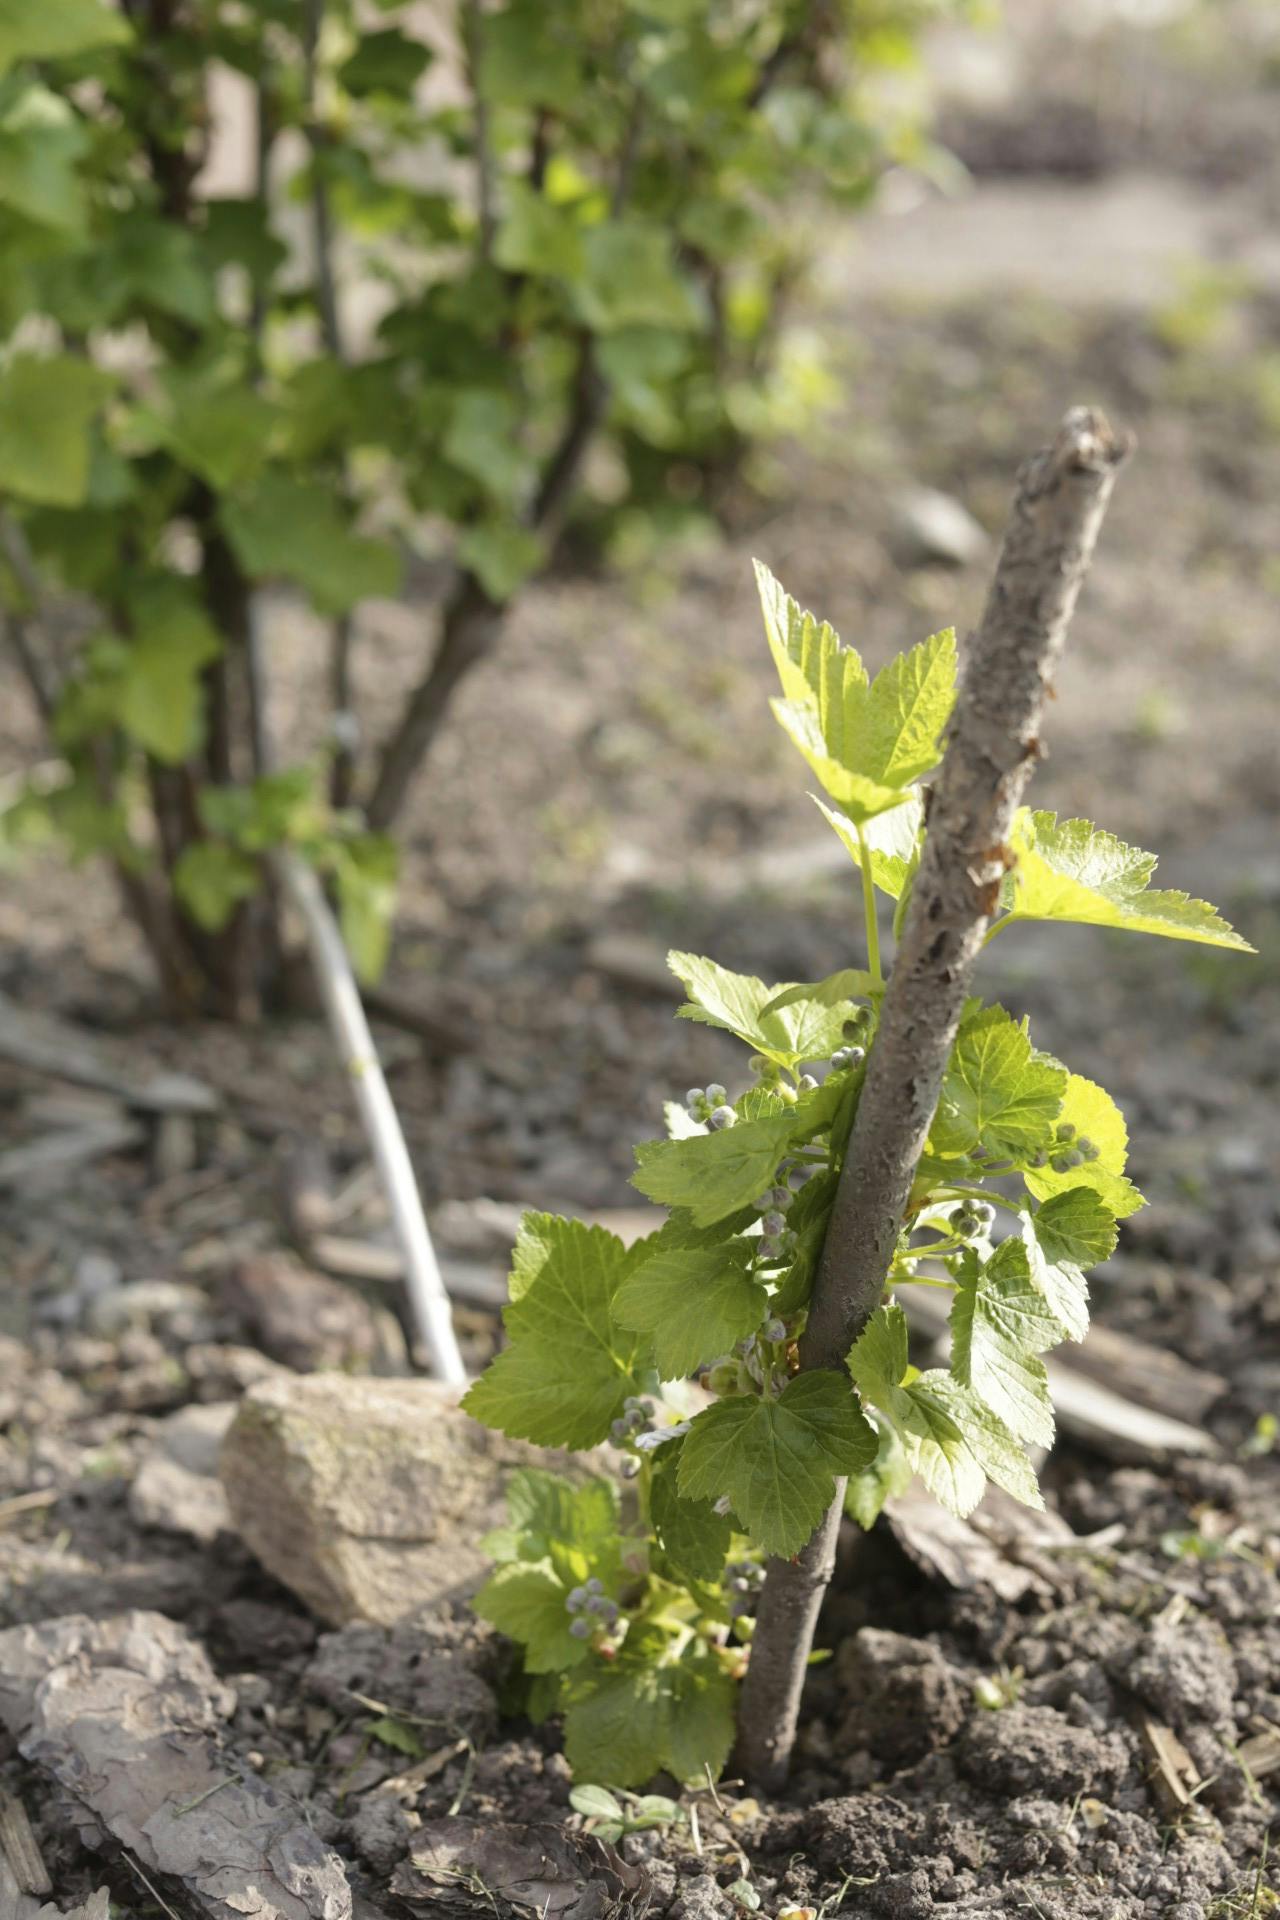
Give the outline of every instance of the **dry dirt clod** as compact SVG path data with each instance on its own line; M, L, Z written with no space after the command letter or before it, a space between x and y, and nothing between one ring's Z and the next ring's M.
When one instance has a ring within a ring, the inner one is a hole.
M401 1866L392 1883L392 1891L407 1902L426 1905L433 1913L467 1915L494 1912L493 1888L518 1912L536 1913L544 1920L597 1920L601 1916L640 1916L648 1906L647 1878L641 1869L625 1862L611 1846L560 1827L481 1821L452 1816L425 1824L414 1837L410 1859Z
M257 1346L276 1361L305 1373L342 1367L386 1376L407 1373L408 1359L402 1331L391 1312L371 1305L358 1292L281 1254L264 1254L243 1261L224 1278L220 1290L223 1305L241 1321Z
M258 1385L247 1395L224 1443L220 1470L236 1528L261 1563L323 1619L338 1625L361 1619L387 1625L471 1591L489 1565L478 1543L487 1529L501 1522L504 1469L532 1456L480 1427L459 1409L457 1391L432 1382L344 1379L290 1375Z
M218 1450L237 1408L233 1402L187 1405L160 1423L151 1448L134 1478L129 1495L129 1513L140 1526L184 1534L206 1546L232 1527L225 1493L217 1477Z

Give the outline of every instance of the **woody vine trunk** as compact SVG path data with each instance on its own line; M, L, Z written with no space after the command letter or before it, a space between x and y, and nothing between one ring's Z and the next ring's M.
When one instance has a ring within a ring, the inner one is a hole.
M928 833L839 1182L800 1353L802 1368L838 1370L879 1301L908 1208L914 1173L929 1130L978 953L997 904L1010 827L1038 754L1043 709L1114 482L1130 446L1097 411L1069 411L1053 443L1023 466L983 619L967 650L943 763L932 795ZM796 1559L770 1561L742 1695L737 1761L748 1779L775 1790L788 1774L805 1672L821 1601L832 1573L845 1487L838 1481L835 1500L817 1531Z

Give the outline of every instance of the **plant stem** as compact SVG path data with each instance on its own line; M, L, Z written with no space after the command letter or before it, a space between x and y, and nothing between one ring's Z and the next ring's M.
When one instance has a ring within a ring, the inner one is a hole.
M1068 413L1053 445L1024 465L983 620L968 650L941 770L933 792L927 837L836 1193L800 1353L802 1368L843 1371L847 1355L882 1296L984 933L998 905L1008 834L1037 754L1040 725L1051 681L1115 478L1128 449L1099 414L1079 408ZM807 1659L821 1601L834 1561L846 1483L837 1479L832 1505L809 1544L795 1561L771 1560L743 1691L737 1762L748 1778L771 1790L780 1787L788 1774Z
M869 852L862 823L857 823L855 829L859 848L868 964L874 986L878 989L883 983L880 950L876 899Z

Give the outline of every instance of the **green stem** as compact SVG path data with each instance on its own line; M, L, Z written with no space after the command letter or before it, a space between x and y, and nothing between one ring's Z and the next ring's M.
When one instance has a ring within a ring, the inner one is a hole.
M856 823L855 828L857 836L862 883L868 964L874 986L878 988L883 984L880 954L877 912L869 851L861 823Z
M933 1200L955 1196L969 1196L985 1201L992 1205L1017 1213L1022 1210L1018 1202L1010 1200L997 1192L988 1190L978 1186L958 1184L949 1184L944 1187L934 1189L931 1196Z
M983 939L983 947L987 945L1005 928L1019 921L1024 916L1011 912L998 919L990 926Z

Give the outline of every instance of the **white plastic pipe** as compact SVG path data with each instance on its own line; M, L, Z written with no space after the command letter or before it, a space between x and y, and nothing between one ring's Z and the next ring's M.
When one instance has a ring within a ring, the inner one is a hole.
M302 919L313 966L331 1027L343 1058L389 1207L402 1254L412 1318L433 1375L448 1384L463 1385L467 1376L453 1330L450 1307L403 1134L377 1054L345 944L316 875L295 852L282 848L275 856L275 866L285 892Z

